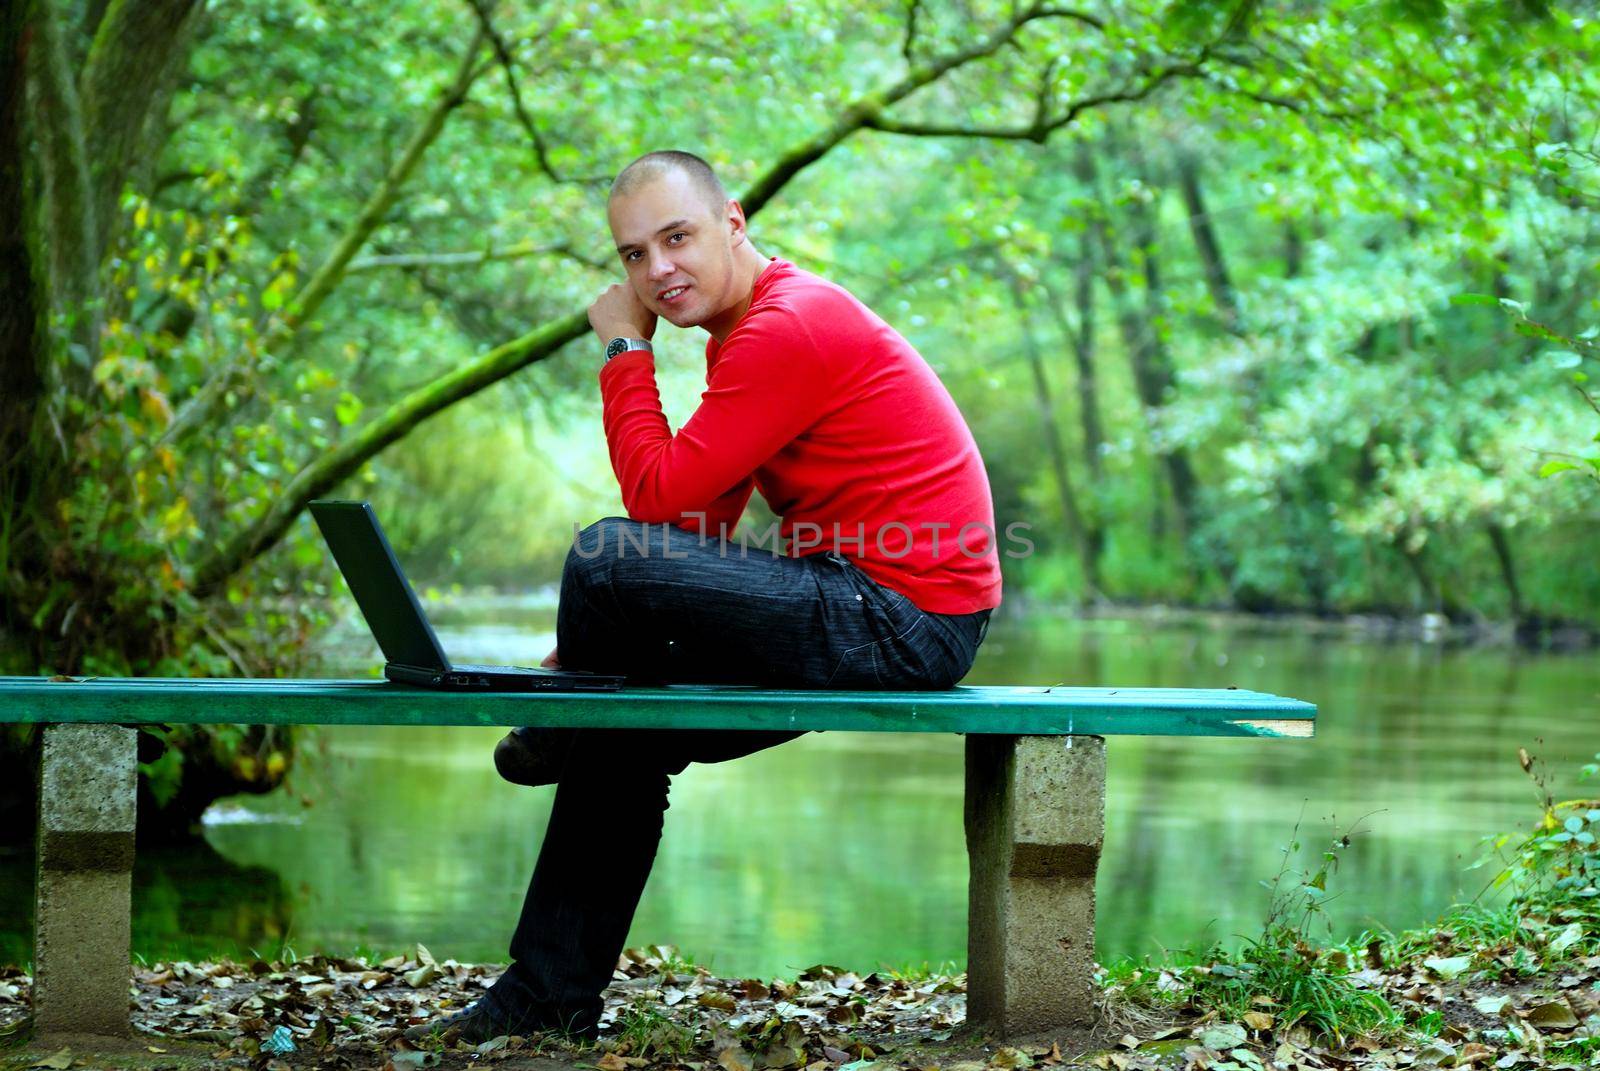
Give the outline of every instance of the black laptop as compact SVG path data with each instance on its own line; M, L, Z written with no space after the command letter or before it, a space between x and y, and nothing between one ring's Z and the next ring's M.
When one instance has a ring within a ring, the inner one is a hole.
M444 690L516 692L535 691L610 691L620 688L625 678L573 670L477 665L453 665L447 658L369 503L325 500L309 504L313 516L386 659L385 676L392 681Z

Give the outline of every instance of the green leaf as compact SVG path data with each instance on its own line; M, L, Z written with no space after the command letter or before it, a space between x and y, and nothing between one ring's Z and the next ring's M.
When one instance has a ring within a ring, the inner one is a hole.
M364 403L356 396L349 391L341 392L339 400L335 408L335 417L342 426L347 426L355 422L359 417L364 407Z
M1558 369L1566 369L1575 367L1582 363L1583 358L1578 354L1568 350L1554 350L1544 355Z
M1575 463L1559 460L1553 460L1545 463L1540 469L1538 475L1543 479L1564 471L1573 470L1579 468Z
M1581 832L1586 824L1584 818L1574 815L1568 817L1563 824L1566 829L1575 834Z

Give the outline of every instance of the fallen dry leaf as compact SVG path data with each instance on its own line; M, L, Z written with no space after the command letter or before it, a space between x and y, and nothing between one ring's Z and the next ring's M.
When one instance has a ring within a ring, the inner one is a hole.
M727 1071L752 1071L752 1062L750 1056L740 1047L730 1047L724 1049L717 1054L717 1063Z
M1524 1013L1527 1021L1544 1030L1568 1030L1576 1028L1579 1022L1572 1010L1564 1001L1552 1001L1537 1005Z

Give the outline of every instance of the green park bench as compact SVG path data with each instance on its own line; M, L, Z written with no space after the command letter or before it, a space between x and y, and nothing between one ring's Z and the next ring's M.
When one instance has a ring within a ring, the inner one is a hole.
M1310 703L1242 690L966 687L934 692L796 691L701 685L631 688L609 693L462 694L428 691L383 681L182 679L57 679L0 677L0 723L41 723L33 1006L36 1037L73 1034L125 1035L129 1030L131 869L134 855L137 724L253 723L343 725L579 726L601 728L950 732L966 734L965 832L969 851L968 1023L1001 1039L1035 1034L1093 1019L1094 885L1104 831L1105 737L1119 735L1303 738L1313 736L1316 708Z

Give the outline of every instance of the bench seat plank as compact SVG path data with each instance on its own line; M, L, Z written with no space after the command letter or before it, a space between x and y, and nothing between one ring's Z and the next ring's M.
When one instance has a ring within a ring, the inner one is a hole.
M1317 707L1307 702L1239 689L1004 687L963 686L934 692L776 690L724 685L675 685L627 688L609 693L447 693L373 680L106 678L54 681L38 677L0 677L0 721L31 723L111 723L558 726L621 728L943 732L1022 735L1313 737Z

